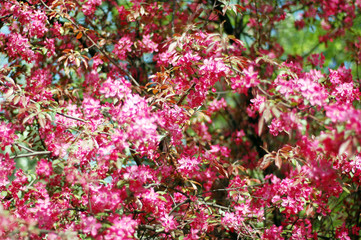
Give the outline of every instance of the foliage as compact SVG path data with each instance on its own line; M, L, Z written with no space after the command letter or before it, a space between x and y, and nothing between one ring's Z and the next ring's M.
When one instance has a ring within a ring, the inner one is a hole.
M3 0L0 4L0 102L0 238L5 239L300 239L358 239L360 234L361 168L361 114L359 74L361 58L360 0L285 1L281 0L207 0L192 1L100 0Z

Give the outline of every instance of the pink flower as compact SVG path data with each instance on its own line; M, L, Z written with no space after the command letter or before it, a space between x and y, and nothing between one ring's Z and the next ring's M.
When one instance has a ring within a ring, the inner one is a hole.
M221 59L205 59L202 66L200 67L200 71L206 74L206 73L210 74L214 73L218 75L226 75L228 74L230 70L229 69L223 62Z
M48 179L53 172L52 165L52 163L47 161L48 160L42 159L38 162L38 164L36 170L36 174L40 176L42 178Z
M325 105L326 115L326 116L332 120L332 122L345 122L349 120L352 116L359 116L361 113L360 111L353 109L354 108L350 105L346 105L333 104L326 106Z
M99 93L104 94L105 99L106 98L113 97L117 97L120 99L121 99L126 95L127 95L131 92L130 87L130 83L123 78L122 78L118 80L113 80L113 79L109 77L102 85L99 91Z
M322 19L321 23L321 27L325 30L330 30L331 28L332 27L330 23L324 19Z
M44 36L44 34L48 31L47 27L46 29L47 17L44 11L40 10L34 10L29 7L26 5L18 5L16 4L12 6L13 13L15 17L17 17L18 20L23 27L24 25L24 30L28 33L30 37L36 37L40 38Z
M152 40L151 39L149 34L147 35L143 35L143 39L142 39L141 43L145 50L145 51L150 52L157 52L158 50L158 44L156 43Z
M180 55L176 60L178 60L174 62L175 65L182 66L190 67L191 66L195 63L199 61L202 58L196 53L194 53L190 51L187 51L184 55ZM162 54L163 55L166 53Z
M121 217L123 218L117 218L112 221L113 225L108 230L106 236L104 236L104 239L108 240L115 239L133 239L133 238L135 231L136 226L137 228L138 223L130 217L126 216Z
M222 98L218 100L216 99L212 100L214 101L209 102L209 105L207 110L207 114L210 115L223 109L227 107L227 104L224 98Z
M15 170L15 161L9 158L9 154L5 154L5 155L0 153L0 190L4 190L4 187L10 183L8 177L12 175L14 170Z
M296 29L300 30L304 28L305 24L304 20L302 19L300 20L296 20L294 24L295 24Z
M98 231L102 226L102 224L98 223L96 219L92 216L87 216L89 217L82 216L82 230L85 234L89 234L94 237L97 235Z
M315 67L323 67L324 61L325 61L325 57L322 52L321 54L313 54L306 59Z
M142 201L144 204L143 210L144 209L147 211L154 212L154 213L165 210L164 209L164 203L160 200L159 196L160 196L157 192L156 193L152 187L150 190L145 190L143 194L142 195Z
M323 106L325 104L326 100L328 97L328 93L324 87L322 86L317 82L309 78L302 78L297 80L297 82L299 90L304 98L309 101L310 104L313 105Z
M258 23L256 19L254 18L250 18L249 21L248 26L251 28L258 28L258 26L262 23Z
M295 240L312 239L316 239L313 237L315 237L313 233L312 235L312 225L308 219L307 218L304 222L298 221L296 223L292 231L292 235L290 239Z
M242 225L241 221L243 221L241 216L232 212L225 212L224 216L222 218L222 225L223 225L227 228L231 230L235 230L239 231L241 225Z
M329 69L330 72L329 77L331 83L336 86L338 84L342 83L346 83L353 82L352 77L351 69L347 69L343 66L344 67L340 67L336 70Z
M101 114L100 110L101 108L100 101L91 97L84 97L84 99L82 103L82 107L84 112L84 114L86 117L87 118L97 118L102 115Z
M114 47L113 53L117 56L119 60L126 60L127 56L128 53L132 51L131 46L132 48L133 43L130 37L128 36L123 36Z
M168 216L170 215L166 214L164 216L160 218L160 219L162 226L166 229L163 231L168 232L171 230L176 229L177 225L178 225L176 220L175 220L173 216Z
M196 158L193 157L193 158L188 157L184 157L180 159L179 158L178 163L179 164L178 169L179 171L188 176L196 172L199 168L200 160Z
M237 131L233 134L232 135L236 144L239 145L241 145L243 141L243 137L245 136L244 130L243 129L239 131Z
M4 151L6 146L12 145L17 138L18 140L18 136L16 134L15 136L15 131L11 124L6 124L3 122L1 122L0 125L0 148Z
M54 223L58 220L57 218L60 209L56 207L54 203L51 200L47 194L44 199L38 199L36 204L34 208L31 208L31 212L33 212L34 216L38 221L38 226L47 229L51 229Z
M356 5L359 7L357 8L361 8L361 0L356 0Z
M29 22L27 27L31 37L35 36L39 37L43 37L44 35L48 30L45 25L47 21L47 18L46 13L40 10L35 10L31 15L31 21Z
M91 191L90 198L91 203L93 212L97 213L105 211L105 209L110 210L115 210L119 205L121 201L120 197L119 190L117 191L114 189L110 190L111 186L107 185L109 186L94 186Z
M278 226L272 225L270 228L265 230L263 236L262 235L262 240L272 240L285 239L282 237L281 236L283 228L282 226L276 227Z
M87 1L84 5L83 3L82 9L83 13L88 16L94 14L94 13L96 9L96 7L100 6L102 2L102 0L87 0Z
M266 100L266 98L264 96L258 95L257 94L256 98L250 100L250 101L253 105L251 106L253 106L253 110L258 111L259 111L260 107Z
M49 58L55 55L55 43L54 45L55 40L53 39L49 39L47 37L44 43L45 46L47 50L47 57Z
M247 68L243 70L243 75L232 78L231 79L231 85L232 89L238 92L247 94L247 89L258 85L260 82L260 80L258 78L258 72L256 71L254 71L254 67L252 65Z
M359 94L359 89L354 87L353 81L348 83L342 83L336 86L334 92L333 90L332 95L336 97L338 103L339 102L348 104L351 103L358 98Z
M200 232L199 229L193 229L193 227L190 231L190 233L184 237L184 240L195 240L200 239L199 235L197 234Z
M7 41L8 39L6 50L9 56L13 58L21 57L22 58L29 63L35 60L36 58L35 54L31 49L31 47L28 39L17 33L13 33L8 36Z
M271 134L274 136L278 136L278 134L284 130L283 125L281 121L275 118L274 118L271 123L272 124L268 126Z
M93 60L93 67L92 65L93 69L97 69L98 66L102 64L103 64L103 62L101 58L100 59L99 55L95 55L97 56L94 56L92 60Z

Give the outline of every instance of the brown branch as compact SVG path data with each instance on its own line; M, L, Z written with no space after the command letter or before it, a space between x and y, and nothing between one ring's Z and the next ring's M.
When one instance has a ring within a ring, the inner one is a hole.
M141 158L140 160L139 156L137 156L135 151L134 150L130 148L130 151L133 158L137 165L138 166L139 166L143 163L141 163Z

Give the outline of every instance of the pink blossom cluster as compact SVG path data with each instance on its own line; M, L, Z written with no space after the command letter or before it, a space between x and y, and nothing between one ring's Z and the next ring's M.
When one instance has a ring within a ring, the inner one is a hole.
M36 55L33 50L32 52L31 45L28 39L22 35L17 33L15 33L9 35L3 38L7 40L7 45L6 49L9 55L9 57L14 58L14 59L19 57L19 58L23 59L29 63L35 60L36 60Z
M244 69L241 76L238 76L231 79L232 83L232 89L236 91L237 92L243 93L247 93L247 90L252 87L257 86L259 83L258 75L257 71L255 71L253 66L249 66L249 68L248 69Z
M353 64L359 60L360 42L353 25L360 7L360 1L333 0L325 1L219 1L215 4L195 1L115 1L87 0L83 1L7 0L0 3L0 53L5 56L0 71L0 239L212 239L358 239L360 234L359 211L361 168L360 154L361 128L360 92L357 70ZM303 31L314 26L319 34L312 38L322 45L323 53L312 52L298 56L280 41L279 25L284 23ZM352 62L350 69L340 64L334 69L326 69L330 55L327 44L336 39L345 44L347 62ZM291 17L293 9L302 9L296 21Z
M14 130L12 125L10 124L1 123L0 126L0 146L2 150L5 150L6 145L7 146L11 146L18 137L19 136L15 135L15 130Z
M94 14L94 11L95 13L97 7L101 5L102 1L103 0L86 0L86 1L82 6L82 10L84 14L88 16Z
M133 42L130 37L131 36L122 36L124 37L120 38L117 44L115 44L113 52L120 60L124 60L127 58L127 54L132 50L131 48L133 44Z

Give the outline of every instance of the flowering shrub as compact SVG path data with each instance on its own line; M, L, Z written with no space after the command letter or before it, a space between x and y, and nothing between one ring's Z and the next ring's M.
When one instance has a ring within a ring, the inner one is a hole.
M361 60L360 1L339 0L265 1L197 0L193 1L101 0L63 1L53 0L2 0L0 7L0 239L326 239L360 239L361 161L361 116L359 67Z

